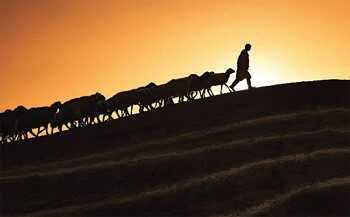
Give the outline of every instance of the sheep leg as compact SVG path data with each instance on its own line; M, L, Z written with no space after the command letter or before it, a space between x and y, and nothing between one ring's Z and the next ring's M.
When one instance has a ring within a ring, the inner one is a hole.
M22 139L22 135L20 131L17 135L16 133L15 139L16 141L20 141Z
M93 125L91 124L96 124L96 121L95 121L97 118L97 123L101 123L100 122L98 119L98 117L94 116L90 117L89 118L89 123L87 124Z
M109 119L112 117L108 114L103 114L103 122L105 122L106 121L106 117L107 117L107 121L111 120Z
M86 126L84 120L84 118L82 118L78 120L77 123L77 127L82 127Z
M45 131L45 125L44 128L41 130L40 131L41 127L38 128L38 137L40 133L44 131Z
M16 132L18 133L14 135L14 140L16 141L20 141L21 139L21 135L22 137L21 132Z
M69 121L69 129L75 128L78 126L75 125L75 121L71 121L70 123ZM68 126L68 125L67 124L67 126Z
M145 106L143 104L139 104L139 113L140 113L144 112Z
M151 111L151 110L155 109L155 106L153 106L153 103L150 103L150 104L146 106L147 111Z
M151 111L153 109L152 105L146 105L145 107L144 105L145 111Z
M36 135L33 130L34 129L30 129L29 132L33 137L36 137Z
M41 132L41 127L38 127L37 130L36 136L34 137L38 137L42 131Z
M24 134L24 138L27 139L28 139L28 132L25 132Z
M88 116L84 118L83 117L82 121L85 127L86 126L87 126L91 124L91 120L90 116Z
M127 112L127 116L133 115L132 114L132 108L133 110L132 106L133 108L132 104L131 106L127 108L126 112L127 110L126 114ZM130 112L129 113L129 109L130 107Z
M72 123L70 122L68 123L65 124L65 125L68 129L72 129L73 127L72 128ZM62 128L61 127L61 129L62 129Z
M102 116L102 121L101 119L101 115L98 115L97 118L98 123L100 123L104 122L104 113Z
M14 134L10 136L10 142L16 141L17 139L17 135Z
M188 93L185 97L186 97L187 101L191 101L194 100L194 96L193 98L192 93Z
M209 97L211 96L210 89L209 87L209 89L205 89L203 92L203 97L206 98L206 96L207 98L206 93L210 96Z
M6 144L7 143L7 139L5 135L2 135L1 138L1 144Z
M190 100L188 96L188 94L187 94L183 96L183 100L184 102L186 98L186 101L189 101Z
M98 114L97 116L93 116L93 118L92 121L93 119L92 123L94 124L101 123L99 116Z
M6 144L7 142L7 136L6 135L2 135L1 140L1 144Z
M22 135L24 140L27 139L28 139L28 137L27 132L22 132L22 133L21 137Z
M62 132L63 130L63 124L60 124L58 127L59 132ZM67 124L65 124L66 128L68 128L69 129Z
M188 100L192 100L196 97L195 96L194 94L197 92L194 91L192 91L188 93L186 97L187 97Z
M45 129L46 135L50 135L49 134L48 126L44 127Z
M88 117L83 118L82 121L83 126L88 126L91 122L89 115Z
M74 122L74 121L67 123L66 126L68 129L71 129L75 127Z
M9 140L9 135L4 135L3 138L2 138L4 143L7 143Z
M108 120L107 118L108 121L113 120L113 113L115 111L113 111L109 113L108 113L107 117L108 115ZM118 114L117 111L116 113ZM117 114L117 116L118 116L118 115Z
M204 90L199 90L200 98L205 98L205 93L206 89L202 89Z
M15 140L18 141L22 140L22 134L20 131L17 135L16 133Z
M214 96L214 94L211 89L210 87L208 90L208 92L210 96Z
M158 107L158 102L154 102L156 103L151 104L150 108L151 106L151 110L157 109L159 106ZM154 104L154 105L153 106L153 104Z
M93 123L96 124L96 123L100 123L103 121L100 120L100 116L98 115L96 116L94 116L93 119ZM95 121L96 119L97 121L98 122Z
M193 100L194 99L198 96L198 92L200 96L201 92L202 91L198 90L194 92Z
M86 118L85 121L83 117L82 119L78 120L78 127L83 127L87 126L86 122Z
M198 95L198 91L194 91L194 95L193 98L194 100L197 96Z
M166 99L166 106L174 104L174 102L171 97L170 97Z
M223 84L228 88L229 92L234 92L227 84Z
M96 117L95 116L91 116L87 118L87 125L91 125L96 123L95 120Z
M89 117L85 117L81 118L78 122L80 128L81 127L87 126L87 125L89 121Z
M8 137L10 142L15 141L15 139L14 135L9 135L9 137Z
M0 144L5 144L5 139L6 139L4 135L1 135L0 142Z
M82 119L78 120L78 127L83 127L87 126L86 123L86 118L80 118Z
M224 85L220 85L220 96L222 94L223 86Z
M210 97L210 93L208 88L207 88L203 90L202 95L203 98L206 98L208 94Z
M132 115L133 109L133 103L130 108L130 115Z
M118 118L122 117L121 116L119 113L119 110L117 108L116 113Z
M70 126L69 124L70 128L68 129L76 128L77 126L76 125L76 121L74 121L70 122Z
M78 125L79 127L83 127L87 126L88 121L88 117L86 117L79 120L81 121L78 121Z
M101 115L97 115L96 120L97 118L97 123L101 123L105 120L103 118L101 121ZM102 117L104 118L104 114Z

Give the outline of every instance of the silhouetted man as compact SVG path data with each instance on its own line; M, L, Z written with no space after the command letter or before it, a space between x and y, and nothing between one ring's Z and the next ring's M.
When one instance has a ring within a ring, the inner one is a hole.
M250 44L246 44L244 49L241 52L238 58L237 63L237 72L235 81L230 85L230 86L233 90L235 86L241 81L245 79L247 79L248 88L250 89L252 88L251 83L251 76L249 72L248 73L249 63L249 56L248 51L250 51L251 47L251 45Z

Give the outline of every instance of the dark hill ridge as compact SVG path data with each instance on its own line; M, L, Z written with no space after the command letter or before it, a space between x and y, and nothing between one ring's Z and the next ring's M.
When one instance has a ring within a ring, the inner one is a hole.
M300 110L310 110L320 107L350 106L350 80L324 80L320 81L303 82L277 85L230 93L208 98L173 105L153 111L143 113L80 129L76 129L58 134L10 144L1 145L1 159L3 168L13 165L17 165L77 156L86 153L91 153L97 151L108 150L110 148L109 140L114 145L121 144L136 143L145 139L164 137L173 133L185 132L192 129L199 129L205 127L214 126L218 123L222 123L235 122L279 113L294 112Z
M185 103L125 118L49 136L2 146L2 166L0 176L0 216L156 216L342 216L350 214L350 187L350 81L329 80L278 85L233 93Z

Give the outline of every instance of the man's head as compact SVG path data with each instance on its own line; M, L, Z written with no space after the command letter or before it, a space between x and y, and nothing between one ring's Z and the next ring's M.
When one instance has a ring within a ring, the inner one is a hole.
M247 43L245 46L245 50L250 51L251 49L251 44Z

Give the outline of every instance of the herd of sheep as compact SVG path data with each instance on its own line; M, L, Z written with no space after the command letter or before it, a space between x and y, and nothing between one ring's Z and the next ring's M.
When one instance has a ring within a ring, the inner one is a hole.
M64 126L68 129L85 126L106 121L113 119L113 114L116 114L118 118L133 115L133 106L138 105L140 113L146 111L166 106L174 103L173 99L177 97L179 102L194 100L198 96L203 99L207 95L212 96L214 95L210 87L220 85L220 95L224 86L233 91L226 83L234 70L230 68L224 73L205 72L200 76L192 74L187 77L178 79L174 79L164 84L158 85L151 83L146 86L118 93L106 100L102 94L98 93L91 95L72 99L64 103L58 102L53 103L51 106L26 109L24 106L19 106L13 110L7 110L0 114L0 137L1 143L16 141L39 136L44 132L48 135L53 133L56 128L60 133Z

